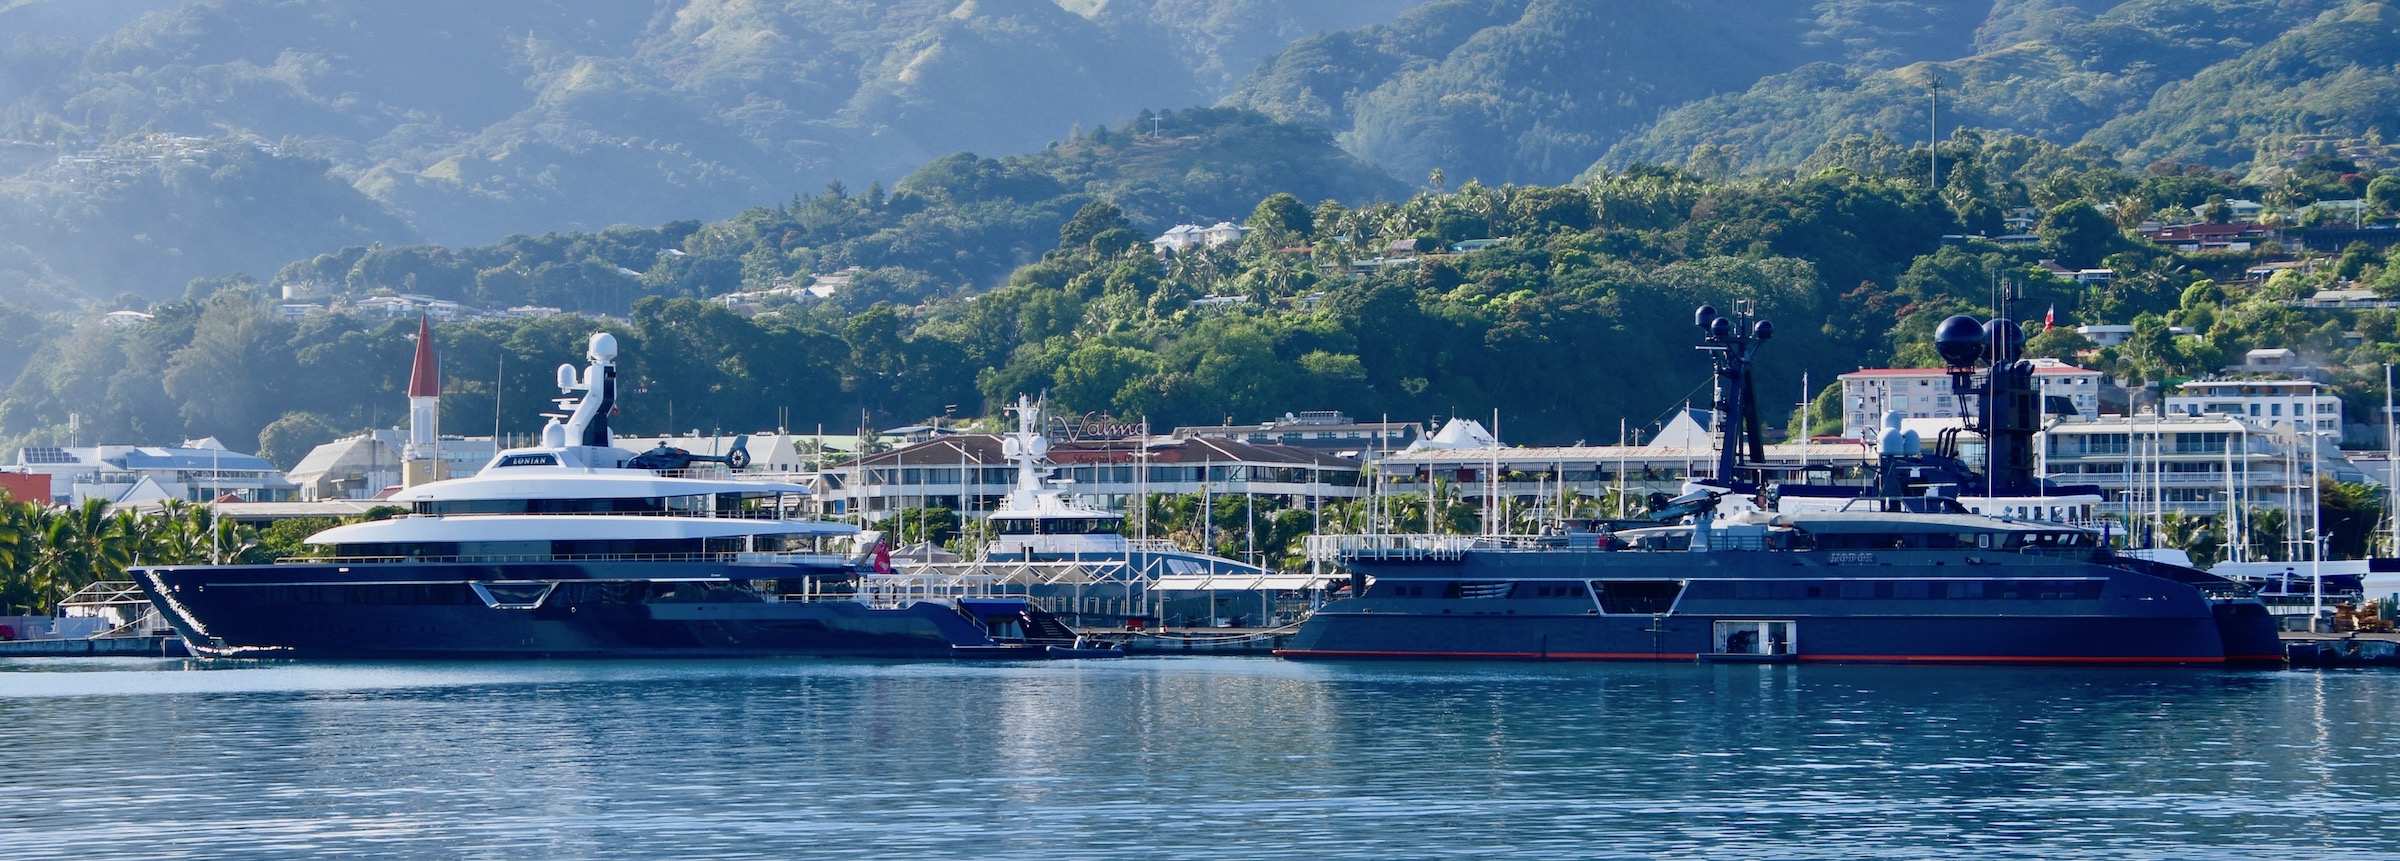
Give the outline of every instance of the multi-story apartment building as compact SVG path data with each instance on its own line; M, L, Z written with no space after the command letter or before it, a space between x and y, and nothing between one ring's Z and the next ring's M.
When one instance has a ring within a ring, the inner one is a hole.
M1967 407L1954 392L1948 371L1940 369L1908 368L1863 369L1842 375L1843 438L1870 441L1881 431L1883 415L1888 412L1916 419L1962 418ZM2046 406L2052 397L2064 398L2080 417L2098 416L2102 373L2069 365L2054 359L2035 359L2035 380Z
M2165 400L2167 412L2190 416L2236 415L2268 428L2338 436L2342 431L2343 411L2341 401L2322 384L2308 379L2207 379L2185 382Z

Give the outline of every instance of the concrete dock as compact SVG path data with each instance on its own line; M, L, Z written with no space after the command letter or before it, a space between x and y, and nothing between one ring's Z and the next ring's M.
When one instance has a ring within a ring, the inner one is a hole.
M2337 633L2285 632L2280 636L2292 667L2330 667L2367 666L2400 668L2400 633Z

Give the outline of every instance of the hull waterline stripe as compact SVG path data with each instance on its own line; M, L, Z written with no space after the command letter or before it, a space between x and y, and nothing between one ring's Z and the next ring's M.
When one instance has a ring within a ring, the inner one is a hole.
M1575 660L1658 660L1691 661L1700 657L1695 653L1668 653L1646 652L1612 653L1548 652L1500 652L1349 650L1307 650L1282 649L1272 652L1278 657L1373 657L1454 659L1461 658L1509 658Z
M1795 660L1818 662L2084 664L2178 664L2242 662L2282 663L2282 656L2132 656L2112 657L2090 656L1970 656L1948 655L1796 655ZM1383 650L1306 650L1284 649L1273 652L1276 656L1290 658L1396 658L1463 659L1486 658L1568 660L1629 660L1694 661L1703 656L1693 653L1444 652Z

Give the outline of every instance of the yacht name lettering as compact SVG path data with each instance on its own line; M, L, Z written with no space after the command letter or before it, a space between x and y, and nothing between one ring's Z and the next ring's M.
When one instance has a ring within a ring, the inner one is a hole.
M1077 417L1053 417L1050 421L1050 437L1059 441L1092 440L1115 440L1133 437L1141 433L1141 424L1134 422L1119 421L1106 412L1096 411Z

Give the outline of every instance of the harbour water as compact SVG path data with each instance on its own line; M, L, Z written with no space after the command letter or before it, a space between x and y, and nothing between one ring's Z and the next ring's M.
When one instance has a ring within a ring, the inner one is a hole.
M0 660L0 858L1311 858L1981 858L2400 857L2400 673L1848 666L1347 664L1232 657L1174 657L1032 664L810 661L671 663L287 664L110 658Z

